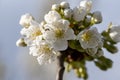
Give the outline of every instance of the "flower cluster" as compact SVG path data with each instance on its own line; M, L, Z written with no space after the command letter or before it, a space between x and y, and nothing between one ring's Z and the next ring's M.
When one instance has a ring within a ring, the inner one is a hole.
M117 47L115 47L115 43L120 42L120 28L119 26L115 26L111 24L108 29L109 30L106 30L101 33L98 32L97 28L92 25L97 24L98 24L102 22L102 16L100 11L91 12L92 5L92 1L90 0L84 0L80 2L80 5L75 7L76 8L71 9L70 6L68 2L62 2L59 4L54 4L51 9L46 15L45 13L44 20L40 23L36 22L32 15L28 13L24 14L21 18L19 24L24 27L21 31L22 38L20 39L16 42L17 46L29 46L30 48L30 54L37 57L37 59L40 65L50 63L56 60L56 57L63 52L66 57L65 58L65 62L67 62L69 67L68 66L69 71L72 67L76 71L78 76L83 78L85 79L87 78L87 74L85 65L85 61L94 61L95 63L100 69L105 70L111 67L112 62L109 58L104 57L102 48L106 48L109 52L114 53L117 51Z

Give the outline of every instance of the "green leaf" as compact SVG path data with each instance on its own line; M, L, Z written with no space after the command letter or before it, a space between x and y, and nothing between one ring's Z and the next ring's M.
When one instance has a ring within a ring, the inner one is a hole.
M109 46L105 48L111 53L113 53L113 54L118 52L118 51L117 47L113 45L109 45Z
M69 47L76 50L80 52L84 52L84 50L81 46L78 40L71 40L67 43L69 43Z
M102 70L106 70L112 67L112 62L113 64L112 60L111 60L107 58L102 56L103 57L98 58L98 60L93 62L95 63L95 65Z
M97 67L102 70L106 71L107 69L107 67L100 62L98 61L96 61L94 62Z

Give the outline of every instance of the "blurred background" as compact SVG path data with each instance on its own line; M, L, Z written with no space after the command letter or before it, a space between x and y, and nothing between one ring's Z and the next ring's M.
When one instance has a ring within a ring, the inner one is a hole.
M37 63L37 60L33 57L29 55L29 51L28 48L22 48L16 47L15 43L20 37L20 33L19 33L22 27L19 24L19 20L21 16L22 15L26 13L31 13L39 23L43 18L44 14L46 14L50 9L52 4L57 3L59 3L64 0L0 0L0 80L55 80L56 71L56 67L55 63L50 64L41 66ZM120 24L120 0L93 0L93 11L97 11L98 10L102 12L103 18L103 22L100 24L95 26L100 29L99 30L100 32L105 29L106 29L109 23L112 22L114 23L112 24ZM89 75L89 79L87 80L119 80L120 78L120 52L114 55L110 54L106 51L104 51L107 57L112 59L114 63L113 66L113 68L106 71L105 72L100 70L97 67L96 68L92 62L88 62L87 65ZM65 72L64 79L65 80L80 80L82 79L78 79L73 72L72 70L70 73ZM78 5L81 0L66 0L70 3L71 7ZM120 43L116 46L120 47Z

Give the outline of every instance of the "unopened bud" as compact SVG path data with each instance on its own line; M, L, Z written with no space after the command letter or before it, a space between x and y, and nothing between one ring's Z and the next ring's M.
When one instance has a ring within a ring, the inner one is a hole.
M71 18L71 17L73 13L72 9L65 9L64 12L64 16L67 18Z
M63 2L60 3L61 8L62 8L66 9L70 7L68 2L63 1Z
M33 17L31 14L27 13L23 15L22 15L20 20L19 23L20 25L26 28L28 28L30 26L30 22L35 19Z
M52 10L54 10L58 11L60 9L60 5L59 4L56 4L52 5Z
M99 57L103 56L104 53L103 50L97 50L99 51L95 54L98 58Z
M109 35L114 42L120 42L120 25L111 25L110 31Z
M95 24L98 24L102 22L102 16L100 11L97 11L93 13L92 20L94 20Z
M24 41L24 39L23 38L19 38L21 39L17 40L16 45L19 47L26 47L27 45Z
M87 12L90 12L92 5L92 1L90 0L84 0L80 2L80 7L86 9Z

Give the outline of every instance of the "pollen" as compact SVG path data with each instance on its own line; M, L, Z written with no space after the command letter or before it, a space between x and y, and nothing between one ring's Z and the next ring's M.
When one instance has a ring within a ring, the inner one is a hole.
M91 33L88 31L86 32L81 36L83 41L89 41L91 38Z
M64 34L64 31L61 29L56 29L55 32L55 37L60 38L62 38Z
M43 45L42 47L41 45L40 51L42 51L44 53L50 53L51 49L50 48L48 45Z
M32 35L31 33L31 37L34 37L34 39L38 36L42 34L41 31L37 30L39 31L35 31Z

